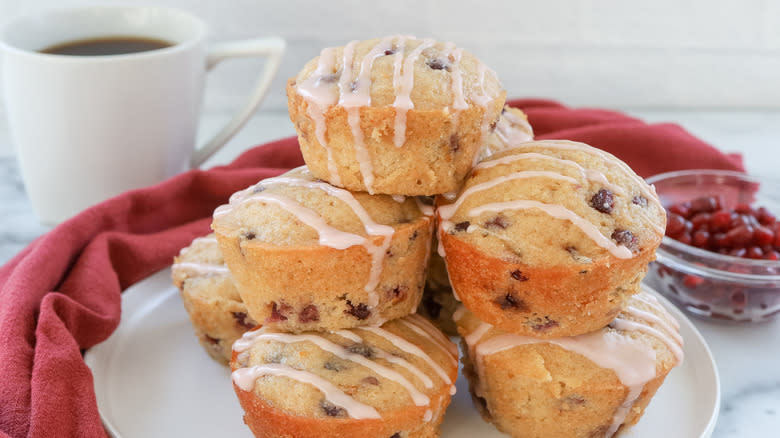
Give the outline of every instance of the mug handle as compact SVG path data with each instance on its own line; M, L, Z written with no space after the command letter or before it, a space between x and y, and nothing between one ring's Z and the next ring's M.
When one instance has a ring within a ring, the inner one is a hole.
M273 79L279 68L286 44L283 39L276 37L270 37L261 39L247 40L214 44L207 49L206 62L206 70L209 71L222 61L231 58L267 56L263 72L259 77L252 92L243 105L228 123L216 134L202 146L195 150L190 162L191 168L197 168L217 151L247 122L264 98Z

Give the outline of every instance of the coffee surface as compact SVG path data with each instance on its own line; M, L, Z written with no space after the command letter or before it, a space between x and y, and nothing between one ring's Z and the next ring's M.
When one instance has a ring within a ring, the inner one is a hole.
M164 40L144 37L124 36L111 36L64 42L46 48L40 51L41 53L75 56L101 56L127 54L150 51L164 48L172 46L172 43Z

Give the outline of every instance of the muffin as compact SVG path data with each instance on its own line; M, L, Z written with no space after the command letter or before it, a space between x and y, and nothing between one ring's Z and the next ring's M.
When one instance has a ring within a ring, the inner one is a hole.
M444 260L438 253L436 249L437 245L434 244L428 265L428 270L425 287L420 305L417 310L417 313L427 318L437 327L448 336L457 336L457 330L452 315L459 305L453 294L452 288L450 284ZM435 237L433 242L437 243Z
M495 128L488 136L486 141L480 149L479 159L484 160L495 153L520 144L521 143L533 140L534 136L532 127L528 121L527 116L522 110L505 105L502 111Z
M239 293L253 319L268 327L286 331L334 330L362 325L375 325L412 313L419 303L424 286L426 265L432 232L432 209L413 198L350 192L317 180L304 166L277 177L264 180L231 196L230 203L215 209L212 226Z
M172 269L172 279L175 286L179 289L182 300L200 344L213 359L225 365L230 361L232 344L248 330L256 326L255 321L250 317L235 287L231 276L225 264L214 234L197 238L176 257Z
M457 348L427 321L415 314L383 324L379 327L364 327L332 332L312 332L295 335L262 328L245 334L235 345L231 364L234 388L245 413L244 421L257 437L367 437L388 438L437 437L440 424L455 388L454 383L457 377Z
M454 201L438 197L439 234L453 288L466 307L481 319L510 332L535 337L572 336L596 330L609 323L632 294L636 293L664 233L666 216L655 192L625 164L610 154L582 143L546 140L522 143L492 156L475 167Z
M475 405L485 419L510 436L527 438L542 437L609 437L624 431L639 420L651 399L671 369L683 360L682 341L677 323L651 294L642 292L630 298L627 306L608 326L594 332L573 337L539 339L506 332L481 321L464 307L456 313L458 329L462 336L464 369Z
M402 36L391 36L381 39L349 42L345 47L326 48L287 83L288 106L291 120L296 128L303 157L314 176L349 190L402 195L430 195L455 191L475 162L480 148L497 121L505 100L505 93L495 73L471 54L453 44Z

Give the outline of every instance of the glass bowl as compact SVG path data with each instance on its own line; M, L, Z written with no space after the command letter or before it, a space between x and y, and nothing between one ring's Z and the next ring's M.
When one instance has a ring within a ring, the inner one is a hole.
M734 322L756 322L768 320L780 313L780 261L748 259L726 255L687 245L665 236L657 252L657 260L651 264L645 281L691 315L712 320ZM664 207L706 196L719 196L725 208L733 209L737 204L748 204L756 208L763 206L776 215L780 215L780 182L753 177L738 172L718 170L687 170L660 174L647 179L648 184L654 184Z

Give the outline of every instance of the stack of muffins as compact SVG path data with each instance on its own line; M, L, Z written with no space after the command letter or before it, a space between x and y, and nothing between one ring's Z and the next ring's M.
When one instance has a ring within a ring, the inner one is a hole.
M245 421L257 437L436 437L457 378L458 348L427 320L415 313L418 308L451 335L456 329L463 336L464 370L479 410L503 432L516 436L608 436L637 421L652 395L682 355L675 321L639 285L662 235L665 215L652 189L615 157L583 144L558 141L531 142L533 133L522 111L504 107L505 94L494 72L466 51L448 43L396 36L325 49L287 85L291 121L295 124L306 165L231 195L229 203L214 210L213 235L197 239L175 259L173 275L202 346L216 359L231 366L234 387L245 413Z

